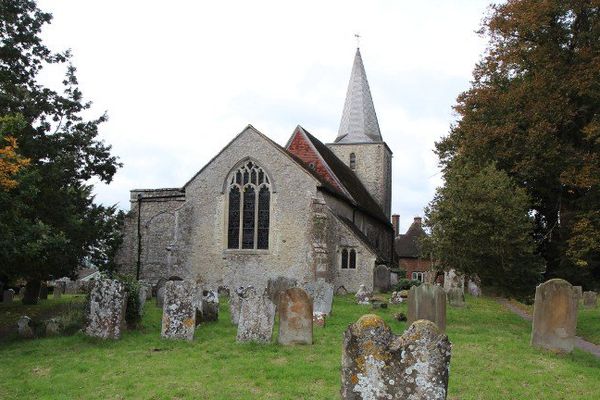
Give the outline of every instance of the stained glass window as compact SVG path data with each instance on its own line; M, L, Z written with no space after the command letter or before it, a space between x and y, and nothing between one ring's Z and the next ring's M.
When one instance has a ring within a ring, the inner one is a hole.
M270 207L270 196L271 190L269 178L264 170L253 162L248 161L230 175L228 179L229 184L228 191L229 200L228 205L228 249L268 249L269 241Z

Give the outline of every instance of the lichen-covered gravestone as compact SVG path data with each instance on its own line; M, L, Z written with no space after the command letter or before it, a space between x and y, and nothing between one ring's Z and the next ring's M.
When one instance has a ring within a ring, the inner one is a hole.
M447 292L447 296L449 304L454 307L464 307L465 305L465 299L463 290L459 288L452 288Z
M124 325L124 321L126 302L125 286L119 281L107 279L100 279L94 285L89 296L89 302L87 306L87 323L84 331L86 335L106 339L119 339Z
M425 283L419 286L412 286L409 292L408 299L408 314L407 319L409 324L421 319L429 320L435 323L442 332L445 332L446 326L446 295L444 291L440 286Z
M451 288L458 288L462 289L464 294L464 288L465 276L456 272L457 271L453 269L449 269L451 270L444 272L444 289L447 293Z
M576 329L577 317L577 304L573 289L570 283L561 279L552 279L536 287L535 298L531 342L534 347L540 347L554 351L567 352L571 352L573 348Z
M318 312L327 315L331 314L333 299L334 290L333 285L321 279L320 279L315 282L311 282L306 285L306 290L308 294L312 297L313 301L313 312L316 313Z
M17 325L17 330L19 337L24 338L32 338L34 337L34 333L32 323L32 319L27 316L23 316L18 320Z
M391 284L390 270L387 266L383 265L377 265L374 269L373 273L374 275L374 291L385 292L389 291Z
M275 306L266 294L260 295L254 293L254 290L250 291L246 291L245 296L242 300L241 308L238 325L237 338L237 342L250 342L267 343L271 341L275 314Z
M168 281L164 287L165 291L164 298L161 337L169 339L176 339L193 340L195 329L196 309L194 300L197 289L196 284L190 281Z
M468 290L471 295L475 297L477 297L481 296L481 290L478 283L476 281L470 280L468 282Z
M201 322L213 322L218 321L219 309L219 299L218 292L213 290L203 290L202 296L201 313Z
M587 292L583 292L583 304L585 308L596 308L597 306L597 293L593 291L585 291Z
M291 288L279 293L279 330L278 343L283 345L300 344L312 344L313 340L313 302L309 295L302 288Z
M446 335L442 334L434 323L423 320L415 321L402 336L394 336L387 324L377 315L364 315L355 323L349 326L344 335L341 378L341 399L346 400L377 400L381 399L398 400L410 399L419 400L446 400L451 354L451 345Z
M241 308L242 304L242 300L246 297L250 296L255 295L255 291L252 286L244 287L240 286L234 290L230 293L229 303L230 309L230 318L233 325L238 325Z
M371 292L367 290L365 285L361 284L358 291L356 292L355 297L357 303L359 304L366 305L370 304L370 299L372 296L372 292Z
M60 335L62 329L62 325L59 320L55 318L52 318L44 322L46 336L55 336Z

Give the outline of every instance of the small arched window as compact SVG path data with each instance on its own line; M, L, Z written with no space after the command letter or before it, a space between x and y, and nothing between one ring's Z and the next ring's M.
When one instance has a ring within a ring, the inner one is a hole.
M352 170L354 170L356 167L356 157L355 153L350 153L349 160L349 165Z
M248 161L239 168L231 173L228 179L228 231L227 248L232 249L268 249L269 239L270 205L271 183L265 171L253 161Z
M356 269L356 251L355 249L351 249L343 248L341 252L341 269Z

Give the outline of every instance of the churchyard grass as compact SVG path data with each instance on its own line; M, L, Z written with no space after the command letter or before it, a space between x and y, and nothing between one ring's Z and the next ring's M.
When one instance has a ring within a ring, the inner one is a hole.
M0 399L7 399L259 399L339 399L342 332L365 313L374 312L382 316L397 334L402 334L407 323L394 321L393 313L406 312L406 304L372 311L369 306L355 305L352 296L335 297L333 311L324 329L315 327L313 346L284 347L277 345L239 344L235 343L236 327L230 324L226 302L222 302L219 322L199 326L193 342L161 340L160 335L161 311L154 306L154 301L147 302L142 331L125 333L120 341L105 341L88 338L80 334L74 336L33 340L14 340L0 343ZM600 360L577 349L571 355L559 355L529 347L530 323L511 313L492 299L467 297L467 308L448 308L447 332L453 345L448 399L600 399ZM592 313L585 320L594 320Z

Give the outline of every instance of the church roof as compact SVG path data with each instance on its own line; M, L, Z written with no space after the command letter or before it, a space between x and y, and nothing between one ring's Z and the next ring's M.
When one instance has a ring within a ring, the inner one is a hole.
M304 166L312 172L316 172L322 182L326 183L323 188L352 201L358 208L387 225L391 224L390 223L384 212L365 187L355 173L326 146L314 136L300 126L298 126L287 146L288 151L304 161ZM297 153L294 148L290 146L294 137L298 132L302 133L308 140L326 167L327 173L319 173L319 168L314 169L309 167L309 158L303 153ZM338 185L332 185L328 175L332 175Z
M420 217L416 217L406 233L400 235L395 238L394 249L399 258L418 258L421 256L419 242L420 239L428 234L423 230Z
M337 143L350 143L383 142L366 74L359 49L357 48L348 88L341 121L339 128L338 135L335 141Z

